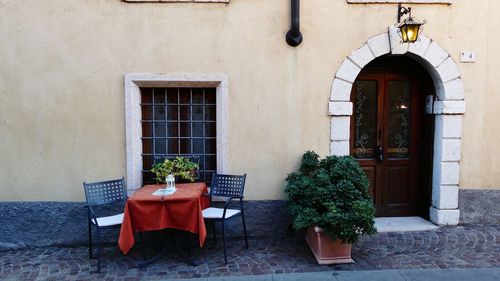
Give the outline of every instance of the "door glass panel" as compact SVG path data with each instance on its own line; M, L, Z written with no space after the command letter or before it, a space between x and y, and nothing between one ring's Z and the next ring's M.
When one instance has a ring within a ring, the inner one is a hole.
M411 110L410 106L411 102L410 87L410 81L389 81L388 85L389 89L388 135L388 145L387 152L389 158L409 158L410 136L410 114Z
M360 80L355 82L354 113L354 141L353 156L358 159L374 158L375 154L377 141L376 140L377 118L377 81L364 81Z

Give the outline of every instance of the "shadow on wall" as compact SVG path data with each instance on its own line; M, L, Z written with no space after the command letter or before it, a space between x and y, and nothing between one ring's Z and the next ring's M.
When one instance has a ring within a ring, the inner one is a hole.
M247 231L250 238L269 237L281 237L289 234L288 229L291 222L291 219L288 212L287 201L281 200L264 200L260 201L245 201L244 203L245 219L247 227ZM243 237L242 231L241 218L230 219L228 226L228 237ZM219 223L216 227L218 234L222 231ZM207 226L208 233L210 233L209 225Z
M0 249L2 250L29 247L37 247L59 245L86 245L88 242L87 219L87 210L84 202L0 202L0 219L3 223L0 226ZM105 232L103 237L105 242L115 241L118 234L118 230L110 230Z
M87 212L84 202L0 202L0 250L61 245L62 246L86 246L88 242L87 221ZM268 201L245 201L244 205L246 222L250 238L271 237L278 237L290 235L288 228L291 222L287 207L287 202L283 200L270 200ZM459 195L459 208L461 213L460 224L470 225L485 224L500 224L500 190L480 190L462 189ZM228 231L228 237L242 237L241 227L241 220L232 218L229 222ZM104 243L117 243L119 232L118 228L105 231L103 238ZM208 229L208 236L212 231ZM113 213L118 210L109 210ZM220 224L217 229L220 233Z
M87 210L84 202L0 202L0 238L0 250L6 250L30 247L57 246L86 246L88 242L87 217ZM273 201L246 201L244 207L248 233L251 238L275 236L283 236L287 234L287 229L290 222L288 212L285 201L277 200ZM228 231L228 237L238 237L242 235L240 219L229 220ZM102 243L117 243L120 229L111 229L103 232ZM121 210L108 210L113 213ZM220 233L220 224L216 227ZM209 228L208 234L212 232Z
M460 224L465 225L485 225L500 224L500 190L487 190L481 189L477 190L473 189L459 189L459 196Z

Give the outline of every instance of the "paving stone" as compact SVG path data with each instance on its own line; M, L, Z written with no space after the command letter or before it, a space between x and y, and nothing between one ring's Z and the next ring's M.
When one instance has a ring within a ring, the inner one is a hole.
M0 280L164 280L174 278L197 278L202 281L209 277L260 275L263 279L265 274L272 274L275 280L280 280L280 274L291 273L317 272L318 276L329 271L411 269L500 268L500 225L493 226L468 226L446 227L431 231L415 232L401 232L379 233L370 237L362 237L358 243L353 246L352 254L356 263L343 265L319 266L302 236L296 235L278 235L273 237L267 236L251 239L249 249L245 249L243 240L231 238L228 242L228 264L224 265L222 244L219 240L215 245L210 238L203 249L193 249L193 257L199 266L188 266L173 248L161 259L145 268L138 268L136 263L144 258L154 255L159 251L154 239L135 246L127 256L123 255L116 246L107 246L102 250L101 273L96 274L96 260L88 259L88 249L84 247L44 247L0 252ZM349 276L341 271L338 276Z

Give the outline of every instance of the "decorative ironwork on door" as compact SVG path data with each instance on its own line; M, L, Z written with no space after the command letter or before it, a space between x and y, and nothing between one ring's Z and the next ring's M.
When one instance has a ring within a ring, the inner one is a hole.
M388 97L389 101L388 116L388 138L387 146L388 144L387 153L389 158L409 158L410 134L411 102L410 87L410 82L402 80L400 81L395 80L388 82Z
M377 144L377 134L376 130L377 126L377 81L359 81L355 83L355 105L354 103L355 116L354 127L355 125L354 142L354 157L360 159L373 158Z

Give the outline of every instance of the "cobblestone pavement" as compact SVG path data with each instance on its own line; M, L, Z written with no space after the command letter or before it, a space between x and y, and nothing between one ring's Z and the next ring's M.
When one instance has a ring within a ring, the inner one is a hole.
M267 274L335 270L418 269L471 268L500 267L500 226L484 226L466 227L458 226L423 232L380 233L371 237L363 237L353 248L354 264L330 266L318 266L303 238L294 236L275 238L255 238L250 240L250 249L245 249L242 240L228 240L228 264L224 266L222 242L215 244L208 238L205 248L194 250L193 255L199 266L188 266L177 254L171 253L145 268L137 268L136 261L157 251L157 247L148 246L149 239L134 248L126 257L115 246L103 248L101 274L96 274L96 260L89 260L87 247L52 247L0 252L0 280L17 280L138 280L142 279L153 280L172 278Z

